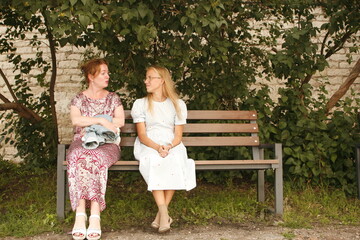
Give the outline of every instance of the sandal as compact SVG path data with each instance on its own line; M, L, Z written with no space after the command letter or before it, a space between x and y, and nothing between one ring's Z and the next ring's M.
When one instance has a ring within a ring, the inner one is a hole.
M81 240L85 239L86 235L86 228L73 228L72 232L72 236L74 240ZM86 213L76 213L76 217L80 216L84 216L85 218L85 222L87 221L87 217Z
M160 225L160 216L159 212L157 212L156 217L152 223L151 222L151 227L155 229L159 229Z
M159 226L158 232L160 233L164 233L170 230L171 227L169 226L172 224L173 220L170 216L167 223L167 224L163 226Z
M101 229L93 229L89 228L88 227L86 236L87 240L96 240L100 239L101 235ZM98 218L100 222L100 217L101 216L97 215L94 214L90 216L89 219L92 218Z

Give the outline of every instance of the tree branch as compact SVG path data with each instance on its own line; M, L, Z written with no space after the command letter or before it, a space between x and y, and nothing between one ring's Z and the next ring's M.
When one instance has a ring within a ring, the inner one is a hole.
M1 68L0 69L0 74L4 80L6 85L7 85L9 91L13 98L15 102L18 102L18 100L15 94L12 89L10 84L7 78L3 72Z
M30 109L26 107L19 103L7 102L6 103L0 104L0 111L12 110L16 112L20 116L30 121L30 122L35 124L41 122L43 119Z
M324 55L325 59L328 58L337 52L342 48L344 44L350 37L354 32L355 31L350 30L346 32L338 43L333 46L334 47L329 48L329 51ZM322 43L321 49L320 51L321 55L323 55L324 50L326 42L327 37L328 39L329 33L330 32L327 32ZM313 72L312 74L308 74L304 79L301 84L303 85L309 83L313 75Z
M321 46L320 54L323 55L324 55L324 51L326 43L326 41L329 35L329 31L327 31L327 33L325 35L322 43Z
M325 55L325 59L330 57L330 56L334 54L342 48L344 44L347 40L354 32L351 30L350 30L346 32L343 36L339 42L329 49L329 50Z
M349 75L345 81L333 95L328 102L326 106L326 113L328 113L335 105L341 97L343 97L349 88L354 82L357 77L359 76L360 72L360 60L359 58L357 62L351 71Z
M0 99L5 103L9 103L12 101L8 100L8 98L7 98L2 94L0 93Z

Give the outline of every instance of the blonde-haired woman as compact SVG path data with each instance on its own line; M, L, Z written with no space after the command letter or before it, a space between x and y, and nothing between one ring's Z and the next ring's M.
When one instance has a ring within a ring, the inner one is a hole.
M182 142L183 127L186 123L187 113L187 109L185 103L180 99L175 90L174 83L171 79L170 72L165 68L157 66L150 66L146 72L146 77L144 81L148 93L146 97L136 100L133 105L131 113L133 120L136 125L138 137L135 142L134 149L135 158L140 161L139 170L148 186L148 190L152 192L153 196L158 207L158 211L154 220L151 225L161 233L168 231L173 220L169 216L168 211L168 207L176 190L191 190L196 186L195 171L195 165L193 160L188 158L186 149Z

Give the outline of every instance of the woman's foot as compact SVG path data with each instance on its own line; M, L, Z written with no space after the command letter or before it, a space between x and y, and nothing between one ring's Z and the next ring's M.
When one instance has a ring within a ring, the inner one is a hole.
M167 206L165 205L160 205L159 208L160 222L158 231L159 233L163 233L168 231L170 230L170 226L173 220L169 217L168 212Z
M158 211L154 220L151 224L151 227L155 229L159 229L160 225L160 216L159 211Z
M89 217L89 227L87 230L87 234L86 236L87 240L96 240L100 239L101 235L101 229L100 220L100 216L94 214Z
M160 233L164 233L170 230L171 227L169 226L172 224L173 220L171 217L168 217L168 219L166 223L167 224L160 225L158 231Z
M85 239L86 235L86 223L87 217L86 213L82 213L76 213L75 221L74 226L72 232L72 236L74 240L81 240Z

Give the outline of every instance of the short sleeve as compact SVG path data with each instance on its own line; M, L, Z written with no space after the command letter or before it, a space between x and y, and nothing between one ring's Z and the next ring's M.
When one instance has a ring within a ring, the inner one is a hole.
M134 123L145 122L146 115L145 108L145 103L144 98L140 99L137 99L134 103L131 110L131 114Z
M122 103L120 97L115 93L111 93L112 95L112 104L114 107L115 108L116 108L122 105Z
M178 101L179 107L181 111L180 116L176 115L175 121L175 125L182 125L186 124L187 114L187 108L185 102L183 100L179 99Z
M74 106L78 108L79 109L81 109L82 101L81 96L80 98L80 94L77 94L71 101L69 105L69 109L71 106Z

